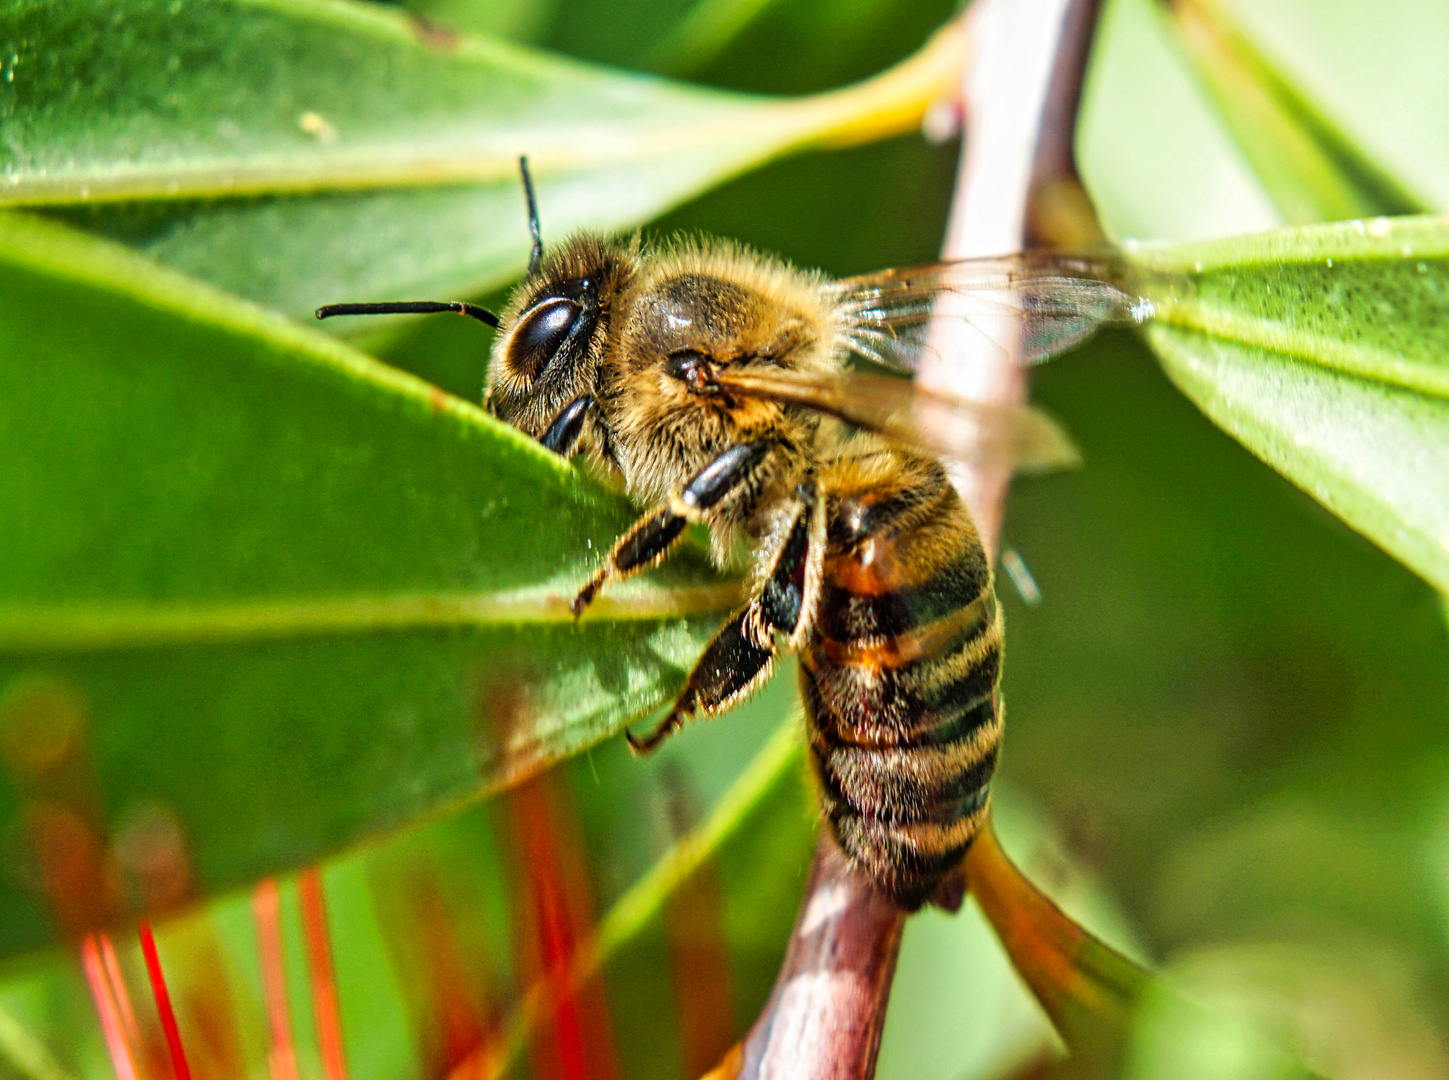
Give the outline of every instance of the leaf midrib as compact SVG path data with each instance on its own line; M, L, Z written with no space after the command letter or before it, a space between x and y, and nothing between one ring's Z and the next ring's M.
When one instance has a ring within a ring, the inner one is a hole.
M1193 331L1235 343L1254 346L1334 372L1372 382L1390 385L1430 398L1449 399L1449 365L1439 369L1422 359L1407 359L1396 352L1350 343L1332 336L1312 333L1277 320L1238 315L1230 306L1213 304L1191 299L1176 299L1158 304L1153 318L1156 322Z
M523 624L574 624L569 608L574 592L544 586L494 592L450 592L302 597L273 600L226 600L213 602L0 604L0 651L91 652L162 646L204 645L285 638L356 635L407 630L473 628ZM728 610L740 598L737 583L681 587L627 587L596 601L581 623L660 620Z
M843 146L905 132L917 125L929 104L956 82L962 53L959 23L940 29L920 50L896 65L859 82L817 94L787 98L705 89L651 76L615 72L610 88L669 95L664 102L640 99L656 116L645 134L632 138L615 123L594 121L569 129L550 124L543 135L499 129L490 117L470 140L453 131L436 130L422 141L389 138L365 140L359 147L209 160L193 168L176 162L128 167L113 160L104 172L54 172L12 177L0 192L0 205L39 205L130 200L421 187L494 181L513 177L518 154L526 149L536 176L596 170L655 158L663 164L685 152L734 155L731 172L742 171L792 148ZM516 69L557 67L584 81L600 78L604 70L479 40L468 47L482 59L510 64ZM383 27L425 50L405 18L368 13L361 24L373 29ZM356 5L308 0L308 13L351 14ZM670 109L683 114L677 121L659 122L659 115ZM269 0L243 0L276 8Z

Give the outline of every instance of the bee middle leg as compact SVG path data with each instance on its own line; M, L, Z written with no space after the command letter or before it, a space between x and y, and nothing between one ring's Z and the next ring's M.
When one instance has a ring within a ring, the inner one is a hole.
M666 718L651 732L642 738L626 732L631 749L640 754L649 752L696 715L715 716L743 698L768 676L778 651L775 634L783 634L793 646L805 637L812 622L819 589L820 566L824 551L822 518L813 481L800 485L795 515L776 553L769 572L748 604L712 638L690 673L686 686Z
M624 578L660 562L683 534L689 523L705 520L720 503L750 478L775 444L770 439L731 446L693 476L667 505L640 519L617 543L600 568L578 593L570 605L571 613L577 618L609 581Z

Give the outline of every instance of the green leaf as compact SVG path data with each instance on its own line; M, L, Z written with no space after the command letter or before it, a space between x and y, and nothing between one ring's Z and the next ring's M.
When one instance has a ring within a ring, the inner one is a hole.
M6 1010L0 1008L0 1053L18 1074L31 1080L71 1080L70 1075L57 1065L49 1050L41 1043L31 1031Z
M1316 1075L1277 1047L1241 1017L1208 1011L1184 999L1171 987L1078 924L1022 874L1002 850L993 828L984 829L965 858L971 893L1003 945L1015 969L1049 1017L1074 1058L1087 1068L1087 1075L1190 1076L1204 1080L1268 1080L1272 1078L1309 1080ZM1216 1052L1205 1056L1204 1043Z
M50 789L34 741L54 729L73 734L58 762L77 815L122 864L128 827L163 816L179 831L194 889L207 892L306 863L368 834L493 787L607 736L672 690L712 627L704 612L730 603L698 556L687 556L575 626L565 601L635 511L523 437L466 404L318 334L237 302L98 241L15 215L0 218L0 456L0 734L9 776L0 786L0 818L11 831ZM0 889L0 956L48 941L47 904L11 878Z
M1234 138L1286 220L1296 225L1380 214L1407 214L1430 209L1398 180L1361 150L1301 89L1292 84L1232 21L1218 0L1168 0L1180 38Z
M769 8L773 0L698 0L687 12L650 51L649 58L652 64L672 72L687 72L697 69L720 54L743 29Z
M556 0L410 0L401 6L434 24L470 33L489 35L516 42L537 43L554 15Z
M1142 289L1158 306L1149 336L1170 376L1212 419L1338 515L1442 590L1449 587L1449 328L1449 218L1424 217L1362 221L1279 231L1183 247L1140 250L1129 257L1143 274Z
M160 261L296 315L327 301L413 290L475 293L501 283L521 269L528 250L516 159L526 153L538 179L544 227L554 237L583 226L613 230L648 218L727 177L792 149L865 141L915 127L930 104L953 85L961 54L960 30L953 26L902 65L859 85L808 98L780 99L707 90L582 64L486 39L448 35L397 12L342 2L237 0L218 6L92 0L58 13L45 4L16 4L0 13L0 36L24 44L7 63L0 203L69 207L69 219L135 245Z
M523 197L515 163L507 178L484 184L186 204L173 208L73 208L59 214L64 220L128 244L154 260L262 305L305 319L321 304L379 297L475 296L514 281L525 268L530 247ZM702 156L644 180L640 168L621 167L568 176L535 176L545 241L587 228L610 232L644 221L721 178L711 158ZM336 320L325 328L342 336L379 330L378 321Z
M1074 854L1100 874L1174 987L1217 1011L1248 1005L1257 1027L1331 1077L1360 1045L1381 1061L1399 1053L1422 1069L1442 1066L1440 1043L1413 1035L1444 1015L1443 995L1421 981L1423 972L1444 970L1442 879L1449 697L1449 643L1434 590L1362 536L1350 530L1208 421L1166 378L1147 348L1107 334L1065 362L1045 365L1034 378L1034 392L1073 431L1087 466L1078 472L1016 484L1006 535L1034 572L1044 600L1028 608L1002 585L1010 655L1003 686L1008 722L1004 777L1046 805ZM1293 965L1276 981L1245 965L1230 985L1179 982L1180 961L1208 949L1283 954ZM1341 983L1369 990L1349 1003L1323 975L1329 965ZM1008 852L1029 858L1033 848L1003 831ZM1038 882L1059 896L1050 861Z
M540 174L673 155L686 150L711 156L724 142L755 141L760 124L800 134L790 109L780 115L768 102L595 69L488 39L451 37L381 7L316 0L236 0L222 7L93 0L58 12L44 4L16 4L7 10L7 38L21 43L6 69L9 103L4 202L15 204L192 197L458 183L512 177L519 152L529 152Z
M1115 240L1187 241L1272 227L1283 223L1280 215L1194 74L1156 0L1117 0L1103 8L1082 101L1077 140L1077 156L1082 177L1106 232Z
M1279 71L1353 146L1408 188L1417 202L1437 209L1449 206L1449 81L1449 69L1440 61L1449 47L1449 9L1437 0L1395 0L1391 3L1366 5L1354 0L1274 0L1270 3L1219 0L1232 19Z
M792 680L754 699L722 725L692 730L704 740L675 740L655 757L641 760L615 744L570 763L547 781L557 794L572 785L587 835L581 853L590 863L600 918L577 943L572 973L581 981L601 970L610 981L610 1010L617 1025L648 1031L640 1049L621 1041L620 1055L630 1067L663 1049L669 1075L679 1075L669 981L664 977L663 910L671 895L702 867L719 876L736 989L745 993L737 1019L747 1020L768 993L803 884L800 872L812 850L817 816L805 769ZM435 1073L442 1048L458 1051L456 1020L471 1015L496 1021L498 1041L473 1052L510 1058L552 1020L534 985L519 978L516 909L530 902L508 826L507 800L498 798L404 832L335 859L322 872L347 1060L357 1080ZM263 988L257 935L248 897L232 895L155 928L187 1052L203 1052L218 1020L233 1023L247 1046L261 1047ZM63 1068L81 1060L80 1076L111 1076L78 964L55 949L0 981L0 1009L15 1014L10 1024L0 1014L0 1058L35 1080L65 1080L42 1067L52 1053ZM280 912L292 1002L293 1041L304 1070L317 1057L312 994L293 882L280 881ZM719 787L700 802L707 811L693 828L661 852L665 839L647 811L661 794L665 774ZM133 995L146 996L133 933L123 929L113 937ZM607 827L610 823L638 829L650 840L636 869L618 861L630 838ZM761 745L739 739L741 724ZM656 1075L632 1067L626 1075Z
M1273 1042L1243 1016L1206 1009L1179 994L1162 981L1155 980L1146 986L1136 1005L1130 1032L1130 1047L1118 1074L1130 1080L1149 1080L1165 1075L1188 1080L1313 1080L1321 1077Z

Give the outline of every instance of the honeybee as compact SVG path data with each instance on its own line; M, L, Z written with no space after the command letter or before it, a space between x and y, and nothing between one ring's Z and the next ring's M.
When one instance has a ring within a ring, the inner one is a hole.
M633 498L652 507L617 543L571 604L580 616L602 589L662 561L694 522L707 526L718 563L748 550L749 599L710 641L664 720L646 736L627 735L635 751L646 753L689 720L726 711L763 682L782 648L798 655L811 761L832 833L853 863L906 910L932 900L954 907L950 880L985 818L1003 728L999 694L1003 634L990 560L942 459L1048 464L1071 453L1060 431L1039 415L932 394L885 370L910 373L927 347L939 296L951 296L957 318L1006 314L1021 326L1024 359L1038 359L1083 338L1104 322L1140 322L1151 309L1115 285L1110 265L1028 254L830 280L727 242L690 239L656 247L579 233L545 256L525 163L524 182L533 247L528 270L501 316L464 303L422 302L332 305L317 315L453 310L496 326L486 402L487 410L563 456L584 452L620 475ZM879 370L853 370L852 357Z

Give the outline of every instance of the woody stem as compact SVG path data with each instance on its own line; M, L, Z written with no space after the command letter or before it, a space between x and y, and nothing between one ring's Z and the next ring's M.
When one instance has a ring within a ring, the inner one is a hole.
M946 259L1010 253L1030 244L1095 242L1100 238L1074 168L1072 149L1078 102L1099 0L977 0L962 25L974 48L963 82L961 102L968 125L944 249ZM772 995L742 1044L712 1076L760 1080L871 1080L906 916L868 881L853 872L828 832L822 831L802 906ZM1025 399L1025 379L1010 349L985 351L964 336L933 353L956 358L976 350L973 364L945 363L922 370L917 377L928 387L997 404L1016 404ZM1004 469L981 468L961 471L955 479L973 513L988 551L996 548L1008 478Z

